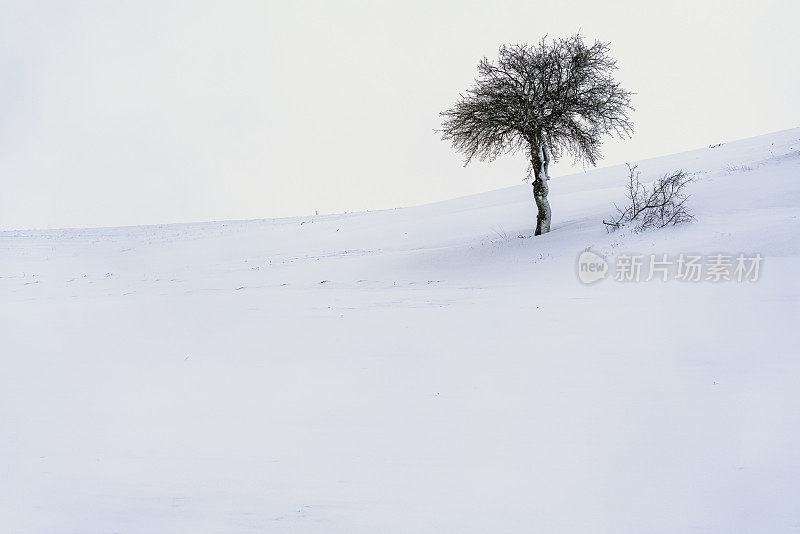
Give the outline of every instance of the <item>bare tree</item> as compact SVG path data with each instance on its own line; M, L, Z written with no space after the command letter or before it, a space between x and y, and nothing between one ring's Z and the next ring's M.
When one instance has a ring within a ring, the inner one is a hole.
M597 41L587 47L579 34L569 38L555 40L549 43L544 38L535 46L521 44L501 47L496 64L485 58L479 63L475 86L467 90L453 107L441 113L443 139L451 142L453 147L466 155L465 166L474 158L491 161L500 154L522 150L529 156L534 198L538 209L535 235L549 232L551 222L551 211L548 199L548 167L551 159L557 159L565 151L578 160L594 165L600 157L601 137L607 133L624 137L632 134L633 126L628 116L631 92L624 90L612 76L617 64L608 54L608 44Z
M652 228L659 228L691 221L694 217L689 211L685 204L689 197L685 192L685 187L694 180L689 174L681 170L668 173L655 181L649 189L639 181L640 174L636 165L627 164L629 172L629 182L627 186L627 202L624 208L615 205L618 214L610 222L602 221L611 229L617 229L623 226L633 225L634 231L641 231Z

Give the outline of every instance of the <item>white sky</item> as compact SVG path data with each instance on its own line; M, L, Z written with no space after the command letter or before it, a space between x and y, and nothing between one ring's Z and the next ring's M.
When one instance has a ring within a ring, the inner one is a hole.
M0 0L0 229L119 225L254 218L386 208L445 199L522 183L527 163L521 154L462 168L461 159L433 130L439 126L438 114L472 83L480 57L494 57L501 43L536 42L542 35L567 36L580 29L587 39L608 40L620 66L618 77L634 96L636 132L630 141L607 140L602 166L676 152L800 125L800 3L795 0L704 2L523 1L477 2L318 2L10 1ZM553 168L551 189L558 189L557 176L580 170L567 158Z

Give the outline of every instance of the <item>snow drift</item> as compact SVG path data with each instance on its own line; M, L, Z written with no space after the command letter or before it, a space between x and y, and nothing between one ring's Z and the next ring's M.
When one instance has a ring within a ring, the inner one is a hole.
M161 226L0 232L0 531L34 533L320 532L329 533L559 532L563 533L796 532L800 525L800 359L797 323L800 309L800 128L639 163L643 181L679 168L694 174L690 202L695 222L646 233L608 232L601 222L624 197L625 167L618 166L552 179L553 230L531 239L536 210L527 185L425 206L375 212L284 219ZM764 257L758 282L616 282L612 274L594 286L579 283L575 261L586 248L610 259L622 254L760 254Z

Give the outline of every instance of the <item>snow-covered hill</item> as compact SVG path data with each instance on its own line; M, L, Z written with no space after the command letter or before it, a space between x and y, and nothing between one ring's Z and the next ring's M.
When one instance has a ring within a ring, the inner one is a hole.
M644 180L679 167L696 174L690 191L695 223L645 233L607 232L602 222L623 199L626 171L618 166L552 179L553 232L530 239L536 212L527 185L425 206L375 212L269 220L121 228L0 232L0 533L382 533L555 532L559 533L796 532L800 529L800 345L800 128L638 163ZM717 255L731 256L730 281L676 281L680 256L701 256L707 267ZM587 247L608 261L607 279L589 286L578 281L576 259ZM614 280L623 256L642 258L642 281ZM666 280L645 281L651 254L673 262ZM738 255L763 258L758 271L737 282L734 272Z

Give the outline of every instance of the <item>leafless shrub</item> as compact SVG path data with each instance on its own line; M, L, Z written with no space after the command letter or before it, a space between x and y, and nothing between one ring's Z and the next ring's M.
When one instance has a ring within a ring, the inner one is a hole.
M508 233L504 230L502 226L498 227L500 228L494 228L493 226L492 230L494 233L500 240L505 241L509 241L510 237Z
M627 164L629 172L629 182L627 188L627 200L625 208L621 208L615 204L618 213L610 222L603 220L609 229L613 230L623 227L631 227L636 232L654 228L659 228L690 221L694 218L685 205L688 197L685 192L686 186L693 181L690 175L682 170L675 171L667 174L655 181L649 189L638 180L640 175L636 165Z

